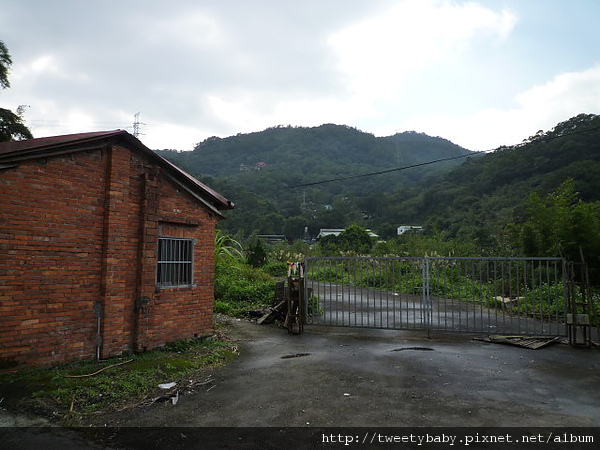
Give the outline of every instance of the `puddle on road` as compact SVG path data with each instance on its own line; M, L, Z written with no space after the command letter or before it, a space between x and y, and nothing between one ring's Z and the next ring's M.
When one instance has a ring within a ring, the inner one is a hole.
M296 354L292 354L281 356L281 359L287 359L301 357L310 355L310 353L294 353Z
M400 348L391 350L392 352L407 351L405 350L414 351L434 351L434 349L426 347L403 347L405 348Z

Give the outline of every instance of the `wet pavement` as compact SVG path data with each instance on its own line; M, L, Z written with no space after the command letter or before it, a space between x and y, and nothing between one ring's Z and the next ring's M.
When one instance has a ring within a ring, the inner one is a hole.
M103 427L150 427L140 434L158 433L164 427L527 427L600 427L600 351L555 344L536 350L475 340L471 336L434 334L432 338L421 332L314 326L306 326L304 334L292 335L275 326L260 326L250 322L230 319L231 334L239 341L240 357L212 373L212 381L194 394L180 396L177 404L167 402L94 417L84 426ZM61 448L87 448L81 438L28 428L35 438L57 443L56 449L67 439L74 439L75 446ZM6 428L14 434L19 428Z
M240 341L240 358L215 372L213 383L197 394L181 397L177 405L163 404L96 419L94 425L145 426L282 426L287 427L390 426L600 426L600 351L590 349L575 349L563 344L554 344L538 350L484 342L462 335L436 335L431 339L422 333L397 331L308 326L302 335L290 335L280 328L233 320L232 332Z
M362 287L351 285L341 285L309 280L308 285L316 300L308 314L309 323L334 326L342 326L399 330L431 330L447 332L465 332L486 334L513 334L547 336L567 335L564 324L558 317L551 316L537 304L534 310L526 310L525 314L517 312L518 299L505 299L501 297L495 300L487 298L476 301L463 298L451 298L440 296L425 297L421 295L398 292L370 287ZM598 332L593 332L594 338L598 338Z

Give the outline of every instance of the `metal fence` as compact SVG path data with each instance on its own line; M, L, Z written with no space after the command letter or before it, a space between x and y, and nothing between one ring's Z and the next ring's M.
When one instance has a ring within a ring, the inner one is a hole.
M340 257L336 258L308 258L305 262L306 304L306 316L309 324L374 328L431 330L496 334L551 336L565 336L565 262L559 258L447 258L435 257L413 258Z

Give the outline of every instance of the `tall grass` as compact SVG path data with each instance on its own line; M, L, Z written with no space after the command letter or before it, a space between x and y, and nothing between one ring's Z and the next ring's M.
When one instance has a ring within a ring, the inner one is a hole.
M224 235L218 230L215 241L215 312L232 316L241 317L247 315L249 311L271 304L274 296L275 281L272 276L259 269L253 267L247 263L242 245L231 237Z

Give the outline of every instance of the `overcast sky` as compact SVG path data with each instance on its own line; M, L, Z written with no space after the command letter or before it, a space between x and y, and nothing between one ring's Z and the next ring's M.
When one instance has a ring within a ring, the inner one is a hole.
M314 126L329 123L348 125L381 137L410 129L445 138L472 150L486 150L515 143L580 113L600 113L600 1L594 0L218 0L0 0L0 37L12 55L11 88L0 92L0 106L14 110L20 105L27 105L25 119L35 137L101 130L124 129L133 132L134 115L139 112L140 138L149 148L191 150L195 144L211 136L226 137L279 125Z

